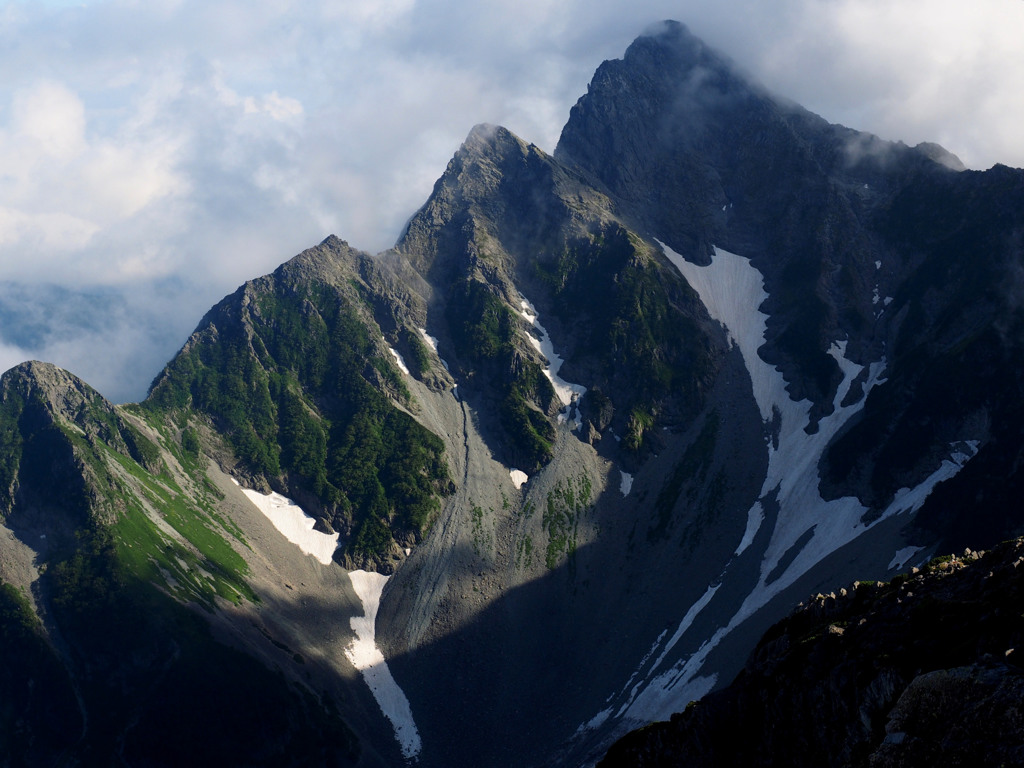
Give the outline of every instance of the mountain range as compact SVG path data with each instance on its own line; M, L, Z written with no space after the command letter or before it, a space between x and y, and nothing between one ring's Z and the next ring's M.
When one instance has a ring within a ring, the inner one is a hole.
M936 144L908 146L830 123L771 93L676 22L665 22L599 67L550 155L496 125L474 127L392 249L372 256L333 236L240 288L210 310L138 404L115 406L75 376L45 363L25 362L0 378L0 650L0 759L9 765L211 764L491 766L592 765L626 732L685 710L682 736L656 736L665 751L703 764L749 758L721 752L722 712L766 720L758 706L804 695L803 706L781 707L796 730L804 713L860 695L875 679L855 673L853 689L802 682L800 669L829 669L821 658L861 659L858 610L875 610L891 622L918 616L894 589L850 587L890 579L951 552L986 549L1022 533L1024 330L1024 171L1000 166L973 172ZM929 670L903 660L879 678L864 725L816 746L836 765L866 764L881 747L902 696L923 674L980 659L935 651ZM857 597L814 613L792 612L807 596L847 589ZM750 726L762 745L786 744L786 734ZM956 596L958 606L987 588L979 575ZM1021 630L1019 612L998 625L1011 642ZM765 746L762 764L794 764ZM813 664L789 651L807 639Z

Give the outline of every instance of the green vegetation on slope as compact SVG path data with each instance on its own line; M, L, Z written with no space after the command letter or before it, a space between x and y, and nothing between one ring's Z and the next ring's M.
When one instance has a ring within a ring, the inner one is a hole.
M409 392L391 360L380 354L379 331L359 310L359 303L348 285L336 287L312 280L287 281L281 273L246 286L220 304L156 383L146 404L154 412L191 408L208 416L229 441L248 470L293 493L301 492L306 506L314 498L320 509L311 509L342 534L341 545L356 561L371 564L383 562L396 542L410 543L422 537L440 506L440 496L450 486L442 441L393 404L386 393L409 404Z
M555 431L546 413L555 399L554 389L538 364L523 358L517 347L517 334L521 333L518 320L502 299L485 284L473 279L462 282L452 290L446 312L457 354L462 361L472 367L469 376L482 375L493 389L497 402L498 421L506 439L511 445L510 458L515 465L528 472L534 472L550 460Z
M701 402L703 389L713 372L710 343L704 330L693 319L701 313L698 301L679 275L664 266L645 243L617 224L606 224L588 236L569 240L561 250L541 255L533 262L534 276L551 291L551 311L576 341L565 363L588 368L589 383L611 397L617 411L629 415L623 449L639 454L658 414L670 407L692 416Z
M246 581L249 567L236 549L246 546L239 530L216 513L217 492L209 484L205 465L192 450L199 439L192 426L137 408L115 409L88 386L54 366L27 365L6 374L0 383L0 434L6 435L4 469L7 524L44 543L33 595L53 623L59 650L50 646L27 598L7 584L0 584L0 651L5 661L0 673L0 763L7 765L157 765L206 764L353 765L358 759L358 741L327 701L291 687L280 673L269 671L254 660L215 641L206 622L186 602L212 611L218 600L259 600Z
M24 406L24 399L18 393L10 393L0 403L0 514L10 511L14 501L13 495L22 454L22 439L18 421Z
M592 485L588 476L583 474L576 478L569 478L564 484L560 483L547 495L547 503L543 513L542 524L548 536L548 541L545 554L545 564L550 569L555 569L559 564L563 556L568 558L570 569L574 568L575 563L574 558L577 546L577 535L580 519L588 510L591 504Z
M405 360L412 375L419 379L431 370L430 356L427 346L419 333L407 327L403 326L400 332L400 340L402 348L406 349Z
M154 442L86 385L55 369L50 381L41 383L30 376L4 378L4 395L0 405L0 432L8 436L5 468L4 499L8 513L22 507L50 533L51 556L63 562L57 570L75 569L92 556L83 551L82 536L94 538L102 531L122 566L132 576L159 585L183 601L193 601L211 610L217 596L234 602L258 599L245 580L249 568L230 542L233 537L244 545L239 532L219 518L205 481L205 467L192 466L175 479ZM52 399L64 403L68 413L55 414L43 393L50 386ZM138 461L134 455L161 469L158 475Z

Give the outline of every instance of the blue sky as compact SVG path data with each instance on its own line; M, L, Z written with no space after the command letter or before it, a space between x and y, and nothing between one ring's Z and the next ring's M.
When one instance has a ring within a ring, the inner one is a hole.
M999 162L1024 166L1019 126L1024 123L1024 55L1018 41L1024 18L1022 0L736 0L722 3L607 0L526 0L470 3L451 0L262 0L211 2L180 0L57 2L0 2L0 371L27 358L45 359L72 370L115 401L136 400L212 303L238 286L333 233L373 253L391 245L471 127L480 121L501 124L550 152L571 107L602 60L620 56L632 39L657 20L676 18L781 94L832 120L905 142L938 141L977 169Z

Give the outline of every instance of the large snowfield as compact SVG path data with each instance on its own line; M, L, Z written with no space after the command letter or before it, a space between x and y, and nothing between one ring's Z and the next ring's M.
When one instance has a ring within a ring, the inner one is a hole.
M408 700L390 672L385 659L375 641L375 623L382 593L388 577L380 574L358 570L347 573L363 609L363 615L351 617L350 623L354 636L345 649L345 656L360 673L370 689L381 710L392 726L404 757L411 759L419 755L421 743ZM334 565L333 554L337 546L338 534L325 534L313 529L315 520L304 512L294 501L276 493L265 495L257 491L241 488L242 492L270 521L287 540L297 545L304 554L314 557L325 566Z
M404 757L408 759L415 758L421 750L421 739L415 724L407 697L394 679L380 650L375 641L375 623L383 590L389 577L377 573L358 570L348 573L354 590L362 603L364 610L364 616L351 618L350 622L355 638L345 650L346 656L363 676L382 711L392 725Z
M759 499L749 510L747 528L718 580L690 607L669 639L659 638L651 652L659 652L653 664L642 661L634 678L615 696L617 715L625 723L641 724L664 719L710 691L717 679L713 672L704 670L705 661L720 641L825 558L884 519L916 511L938 483L954 476L977 451L977 441L961 441L951 444L948 458L927 478L914 488L902 488L883 512L869 524L862 521L867 510L854 496L826 501L819 493L818 464L829 442L864 404L870 389L884 383L885 358L863 366L846 358L846 341L835 341L828 352L837 362L844 377L833 400L833 412L819 421L816 432L807 433L811 402L790 399L782 373L762 360L757 352L764 342L767 316L759 310L767 295L761 275L747 258L716 248L710 265L703 267L692 264L660 242L668 259L697 292L712 318L720 322L741 354L750 376L754 396L765 424L769 463ZM766 519L761 501L774 495L779 510L767 545L761 553L760 579L740 605L734 604L732 618L699 644L698 650L663 669L672 650L714 598L721 584L730 578L729 565L750 548ZM861 396L845 406L841 405L855 378L864 372L866 378ZM892 567L907 565L922 552L911 547L893 553ZM771 423L779 424L776 441L768 437Z

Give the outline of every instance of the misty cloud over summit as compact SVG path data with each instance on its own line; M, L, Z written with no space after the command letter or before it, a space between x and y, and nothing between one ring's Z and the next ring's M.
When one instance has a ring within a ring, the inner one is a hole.
M238 285L333 232L370 252L389 247L473 124L499 123L550 152L571 108L601 60L618 57L632 38L661 18L677 18L771 88L832 120L910 144L937 141L973 168L1024 164L1018 127L1024 120L1024 61L1015 32L1024 26L1024 3L915 2L883 7L862 0L725 3L712 9L696 2L646 3L642 15L623 1L595 4L542 2L471 5L451 2L203 3L185 2L6 2L0 9L0 233L0 369L34 356L68 367L117 400L139 399L161 363L174 353L205 308ZM152 370L127 369L131 359L152 360Z

